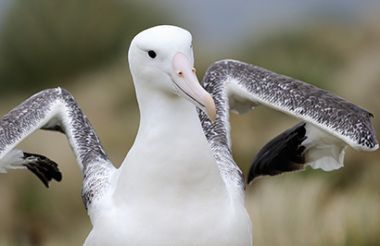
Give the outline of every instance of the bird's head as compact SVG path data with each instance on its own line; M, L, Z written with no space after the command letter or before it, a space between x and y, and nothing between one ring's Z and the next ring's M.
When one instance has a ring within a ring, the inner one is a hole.
M151 89L160 92L175 94L183 97L202 110L214 121L216 114L215 104L210 94L206 92L199 82L195 73L191 34L187 31L181 28L173 26L164 25L150 28L139 33L132 41L129 51L129 63L132 75L134 79L136 90L141 87L145 90Z

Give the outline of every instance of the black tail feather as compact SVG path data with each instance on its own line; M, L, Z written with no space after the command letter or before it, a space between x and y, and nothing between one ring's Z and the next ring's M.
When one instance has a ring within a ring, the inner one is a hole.
M24 157L25 161L24 165L40 179L46 187L49 187L49 183L53 178L57 181L61 181L62 177L62 175L58 167L57 163L44 156L36 154L28 153L24 153Z

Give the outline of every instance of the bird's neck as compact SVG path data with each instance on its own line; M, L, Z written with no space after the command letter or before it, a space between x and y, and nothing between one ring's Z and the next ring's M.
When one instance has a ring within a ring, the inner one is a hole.
M126 199L132 199L141 196L158 196L163 199L179 198L185 194L183 192L197 193L201 196L208 196L215 192L223 195L224 185L211 149L203 132L195 107L184 99L175 95L170 96L166 95L160 97L160 93L156 93L145 100L138 99L141 115L139 130L134 144L124 161L120 169L120 175L117 187Z

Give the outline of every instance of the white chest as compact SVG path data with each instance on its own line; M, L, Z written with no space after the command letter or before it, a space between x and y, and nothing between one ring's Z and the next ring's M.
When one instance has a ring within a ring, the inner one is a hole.
M231 204L226 200L215 205L212 198L207 201L195 201L191 204L186 204L164 207L154 201L143 201L148 203L140 204L140 206L135 205L123 208L122 207L114 208L108 212L103 212L101 216L95 221L93 230L87 239L85 245L107 245L111 246L126 245L142 246L149 245L153 246L188 245L199 245L209 246L216 245L221 246L225 245L248 246L252 243L251 221L244 207L236 204Z

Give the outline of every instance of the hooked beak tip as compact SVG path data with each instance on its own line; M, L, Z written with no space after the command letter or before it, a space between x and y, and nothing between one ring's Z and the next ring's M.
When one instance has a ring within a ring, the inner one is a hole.
M209 93L200 85L198 80L195 74L195 69L190 61L187 56L179 52L174 56L173 61L173 69L176 73L173 73L172 80L179 90L180 94L181 94L191 102L204 111L209 118L214 124L216 117L216 110L215 103L213 99Z
M211 121L213 123L215 122L216 118L216 108L215 103L211 95L207 94L207 98L203 101L205 101L205 106L204 111Z

